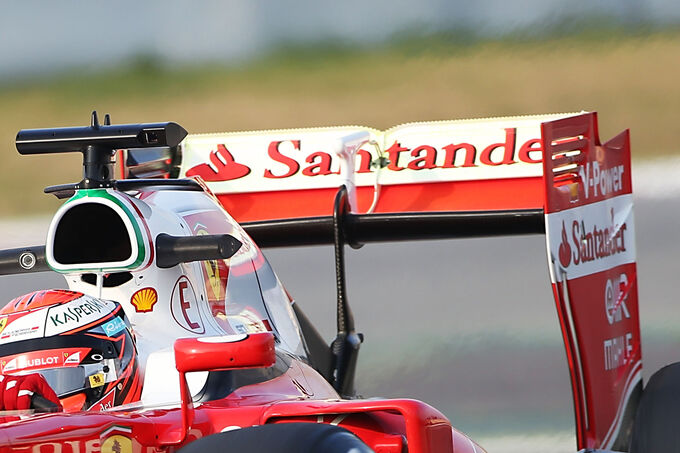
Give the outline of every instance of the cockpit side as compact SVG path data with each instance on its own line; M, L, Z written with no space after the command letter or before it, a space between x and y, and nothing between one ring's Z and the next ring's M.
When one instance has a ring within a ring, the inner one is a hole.
M136 336L141 368L144 372L152 361L157 368L162 361L167 372L175 372L171 348L175 340L183 337L265 332L272 332L275 336L277 348L285 355L306 360L307 351L289 296L262 253L245 232L208 193L196 190L147 190L124 192L111 189L81 190L58 211L49 230L46 248L48 264L66 277L69 289L103 299L119 302L126 312ZM156 244L160 235L176 237L196 237L227 234L242 244L230 258L184 262L168 267L159 266ZM159 376L157 372L148 372L148 379L167 379L167 375ZM203 378L193 388L197 391L206 383ZM145 382L144 388L152 388L155 383Z

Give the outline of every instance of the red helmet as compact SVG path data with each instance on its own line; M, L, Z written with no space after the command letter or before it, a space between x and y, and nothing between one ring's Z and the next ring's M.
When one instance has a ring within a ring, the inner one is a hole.
M14 374L41 373L58 396L66 411L89 410L102 410L140 400L141 387L136 348L130 325L121 306L116 302L98 299L76 292L65 290L45 290L31 293L13 300L0 310L0 374Z

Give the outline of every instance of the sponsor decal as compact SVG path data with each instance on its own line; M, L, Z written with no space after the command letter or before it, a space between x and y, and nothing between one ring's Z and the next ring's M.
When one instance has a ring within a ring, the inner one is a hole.
M85 296L67 303L58 305L51 308L48 313L46 325L46 335L51 335L71 330L101 318L110 313L116 307L113 303Z
M606 317L609 325L614 325L619 324L632 317L626 303L631 287L626 274L622 272L616 280L608 279L605 286L604 304ZM626 332L621 335L611 338L605 339L603 343L604 357L604 366L605 370L613 370L626 365L631 361L635 351L635 344L633 333Z
M148 287L139 290L132 295L131 299L131 303L135 308L136 312L143 313L152 312L154 306L157 302L158 298L157 292L154 288Z
M582 262L592 261L603 258L626 251L625 234L627 227L626 223L619 225L612 224L608 226L604 226L600 228L597 224L593 224L592 229L586 227L583 221L580 222L574 221L572 225L572 237L575 245L580 242L580 247L576 247L573 255L574 259L574 264L578 265ZM613 220L613 210L612 212L612 222Z
M69 356L69 352L64 352L64 365L79 365L81 360L81 356L80 351L77 352Z
M40 326L31 326L33 327L20 328L5 332L4 334L0 336L0 339L4 339L25 336L39 332Z
M212 290L213 295L208 299L212 301L220 301L222 294L222 285L220 269L220 263L216 260L205 260L203 263L205 277L207 286ZM205 226L199 223L194 228L195 234L198 236L209 234Z
M538 164L542 162L542 147L540 139L535 136L517 144L517 128L504 128L504 140L494 143L487 142L485 146L464 141L454 141L436 146L434 144L422 143L415 145L405 145L399 140L394 140L385 151L387 158L387 170L398 172L404 170L419 171L423 170L468 168L482 166L494 167L519 163ZM287 140L272 140L266 147L269 161L265 163L260 177L271 179L284 179L299 175L311 177L339 174L340 158L333 152L318 150L316 146L309 145L314 152L305 152L305 143L300 137ZM248 166L237 162L224 144L217 144L217 151L211 151L209 155L210 163L201 163L187 170L186 175L191 176L197 175L210 182L234 180L248 175L251 170ZM356 173L372 173L376 171L373 155L368 150L361 149L357 151Z
M621 191L623 187L623 178L625 168L624 165L616 165L609 167L600 167L599 161L589 161L583 166L579 168L579 173L583 184L584 194L586 199L593 197L603 197Z
M0 360L0 373L36 369L79 365L82 356L86 355L89 350L88 348L67 348L69 349L58 350L34 351L6 357Z
M9 317L2 317L4 318L0 318L0 333L3 331L7 324L8 318Z
M575 219L571 222L571 234L573 250L568 241L566 226L564 220L562 224L561 243L559 247L559 256L560 262L564 268L568 268L572 262L577 266L582 263L602 259L626 251L626 237L627 223L615 224L614 208L611 208L611 221L609 225L599 225L595 223L587 226L583 219L579 221Z
M188 138L183 145L182 175L201 175L208 183L215 194L257 192L338 187L344 179L340 169L353 167L353 179L357 187L373 186L379 173L381 185L525 177L536 177L542 175L543 148L540 136L540 123L559 118L565 115L545 115L538 117L406 124L382 131L357 126L194 136ZM373 143L357 148L357 134L362 134ZM356 150L351 165L344 160L348 157L348 149ZM598 177L604 175L599 167Z
M124 321L120 317L116 317L110 321L102 325L104 331L107 336L111 337L118 333L126 328Z
M613 370L619 368L628 364L634 352L634 348L633 333L628 332L624 335L605 340L604 341L604 366L605 370Z
M0 362L2 365L2 373L20 370L40 368L51 368L60 366L63 364L63 360L58 352L50 352L49 355L36 353L30 355L26 354L18 356L6 362Z
M178 325L191 332L202 334L205 330L203 326L199 308L194 290L189 279L185 276L181 276L176 283L173 290L171 298L171 312Z
M564 221L562 223L562 230L561 235L562 241L559 247L559 257L560 263L563 268L568 268L571 263L571 248L568 241L566 229Z
M31 443L25 446L12 446L11 451L18 453L75 453L96 453L100 452L100 439L83 440L61 440L57 442L47 442ZM151 453L151 451L147 449L146 453Z
M0 331L0 343L7 343L20 340L39 337L43 336L48 309L44 307L31 311L26 311L10 314L4 318L0 318L0 323L5 325Z
M88 377L89 382L91 388L94 388L102 386L105 384L105 375L102 373L97 373Z
M101 453L132 453L132 442L130 438L125 436L119 435L114 435L107 438L102 442L101 447Z
M203 163L195 166L188 170L186 176L201 176L204 180L209 182L216 181L227 181L241 178L249 174L251 170L248 166L235 161L233 157L224 144L217 144L217 151L211 151L209 155L210 163Z
M631 286L625 273L623 273L619 276L618 280L613 282L611 278L607 280L605 288L605 311L607 319L610 325L622 321L623 318L630 319L630 312L627 307L626 302Z
M221 295L221 290L220 271L219 266L217 260L209 260L204 262L204 266L208 279L209 286L213 293L214 299L220 299Z
M632 216L632 197L629 193L615 197L547 215L548 228L547 232L552 260L551 265L553 281L562 281L564 272L571 279L612 268L621 264L635 261L634 220Z
M88 411L95 412L108 410L113 408L115 399L115 388L110 391L96 403L92 405ZM116 426L105 431L102 435L103 436L107 434L116 429L121 429Z

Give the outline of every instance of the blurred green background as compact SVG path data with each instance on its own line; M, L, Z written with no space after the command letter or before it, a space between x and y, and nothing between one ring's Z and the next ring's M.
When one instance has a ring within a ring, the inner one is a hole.
M475 38L459 33L412 34L372 46L327 42L283 47L237 63L211 62L172 65L152 54L140 54L104 68L76 67L55 73L0 79L0 146L2 158L0 169L0 211L5 216L21 216L51 212L58 204L57 200L42 194L43 186L76 181L80 178L80 155L19 157L12 142L20 128L86 125L92 110L111 114L114 122L127 123L138 122L177 121L191 133L354 124L384 129L404 122L591 110L600 112L601 137L605 139L625 128L632 129L634 159L680 151L676 137L680 120L680 28L674 26L629 28L601 24L565 34L559 26L554 33L529 34L518 31L498 38Z

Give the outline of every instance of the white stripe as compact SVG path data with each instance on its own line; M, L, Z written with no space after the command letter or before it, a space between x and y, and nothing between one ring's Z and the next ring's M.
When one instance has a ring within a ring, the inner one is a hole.
M182 211L181 214L183 216L187 216L201 213L208 212L214 212L214 210L212 209L195 209L197 210Z
M332 420L330 424L336 426L340 424L347 416L349 414L340 414L342 415L338 415L335 419Z
M34 144L54 142L70 141L74 139L67 137L65 138L59 138L49 137L42 139L33 139L17 140L16 144ZM96 137L96 140L121 139L127 139L136 138L136 135L116 135L112 136L104 136Z
M562 283L563 289L563 299L568 322L568 325L572 335L574 350L574 354L575 364L578 369L578 373L581 389L581 395L585 425L586 430L589 429L589 425L588 408L586 396L586 389L583 370L580 353L580 347L573 320L571 309L571 303L567 286L568 280L566 275L566 271L562 271L563 275L563 279Z
M466 438L469 442L473 450L473 453L477 453L477 449L475 444L469 437L465 436Z
M607 433L602 442L602 449L610 449L617 437L623 420L623 415L628 401L637 384L641 379L641 374L642 364L639 360L632 368L633 372L628 375L623 396L620 400L616 415Z
M5 390L7 390L13 388L17 383L17 381L15 380L7 383Z
M35 393L29 390L20 390L18 393L18 397L27 396L31 396Z

